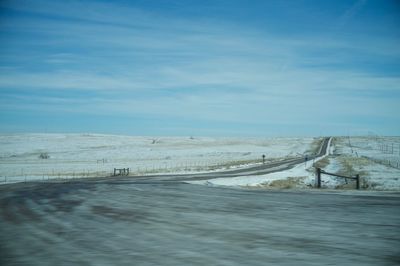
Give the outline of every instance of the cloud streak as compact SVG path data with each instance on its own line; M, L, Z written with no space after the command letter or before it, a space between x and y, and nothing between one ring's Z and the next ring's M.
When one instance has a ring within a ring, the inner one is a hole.
M50 1L3 2L1 7L5 10L0 30L0 70L0 92L8 101L1 101L0 109L9 113L33 110L41 114L56 112L73 116L82 113L89 115L93 114L156 117L173 121L193 119L185 126L189 128L199 121L214 121L222 123L236 123L238 129L248 122L258 126L248 130L249 135L260 128L268 130L266 125L283 123L296 125L312 120L314 124L323 123L326 117L337 120L349 113L354 118L375 114L399 120L392 112L397 111L392 102L399 99L399 49L391 49L398 44L398 39L391 37L378 40L359 36L350 36L332 39L323 32L293 37L240 23L234 23L231 19L202 16L194 18L149 11L144 7L125 4L106 4L94 1L65 3ZM368 3L364 1L345 11L343 17L338 19L341 24L351 23L351 19L362 7L366 8ZM217 132L218 128L209 128L210 132ZM65 99L66 91L70 96ZM53 91L52 96L45 95Z

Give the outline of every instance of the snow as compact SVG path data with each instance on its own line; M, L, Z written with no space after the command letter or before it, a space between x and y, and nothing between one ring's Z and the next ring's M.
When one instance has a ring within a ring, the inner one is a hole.
M10 135L0 135L0 184L14 182L63 178L109 176L115 168L130 168L133 175L209 172L255 165L260 163L262 154L266 154L266 162L313 153L316 138L233 138L187 137L155 137L121 136L90 134L14 134ZM353 176L360 173L362 188L372 190L400 190L400 137L383 137L369 136L367 137L336 137L332 139L327 153L313 162L303 163L285 171L256 176L245 176L229 178L220 178L204 181L195 181L191 183L224 186L238 186L272 188L307 188L315 186L315 168L312 163L321 163L320 167L327 172ZM349 180L348 184L341 178L322 175L322 187L333 189L341 188L354 189L354 181ZM50 159L39 159L41 153L50 155Z
M310 146L315 139L311 138L240 138L180 137L155 137L121 136L90 134L13 134L9 135L0 135L0 183L40 179L107 176L116 168L130 168L132 174L137 175L160 173L180 173L214 171L229 168L241 167L260 163L262 154L266 154L267 161L309 153ZM39 159L41 153L50 155L50 159Z
M214 185L227 186L252 186L269 185L272 181L285 179L289 178L308 178L306 182L308 186L314 182L315 178L313 175L310 175L310 169L314 163L324 158L330 154L332 150L331 143L332 139L330 139L328 143L328 148L325 154L317 158L313 161L309 161L304 163L299 164L292 168L288 170L276 172L268 174L255 176L242 176L231 178L220 178L212 179L204 181L189 181L189 183L196 184Z
M202 181L192 181L189 183L222 186L260 187L267 188L307 188L315 186L316 177L314 164L324 159L327 160L327 165L321 168L326 172L352 176L360 173L362 189L373 190L400 190L400 170L397 166L400 154L398 153L400 149L400 137L379 137L381 138L362 137L352 138L349 146L347 137L337 137L330 140L328 149L326 154L316 159L314 163L300 164L289 170L257 176L245 176L230 178L219 178ZM327 175L322 175L322 187L330 189L345 188L355 189L355 181ZM382 145L390 147L390 155L387 150L381 150ZM392 152L391 147L396 147L396 144L399 149ZM387 160L390 160L391 166L385 165ZM283 181L278 183L273 181Z
M345 164L350 164L354 171L355 172L361 173L362 181L362 185L365 189L382 190L400 190L400 137L389 137L368 136L364 137L339 138L335 139L335 152L336 156L330 159L331 163L342 165Z
M250 176L242 176L230 178L220 178L212 179L204 181L205 180L199 181L188 181L188 183L197 184L213 185L228 186L255 186L263 184L270 183L271 181L285 179L289 177L304 177L309 175L305 167L305 163L302 163L293 168L286 171L277 172L264 175Z

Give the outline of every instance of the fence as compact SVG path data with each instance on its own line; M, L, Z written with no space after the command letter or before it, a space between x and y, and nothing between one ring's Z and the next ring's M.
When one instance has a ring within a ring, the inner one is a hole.
M4 175L0 176L0 184L6 184L24 182L67 182L84 178L94 178L110 176L112 175L112 171L92 171L86 170L77 172L67 173L58 172L54 169L52 172L43 174L31 174L24 171L20 174L10 175Z
M400 144L390 143L379 143L378 146L380 151L384 154L398 154L400 157Z
M360 140L353 141L352 143L348 135L348 141L347 145L356 156L367 159L379 164L398 169L400 169L400 144L398 139L387 137L389 138L383 138L376 136L372 138L364 138L364 143L360 145ZM376 152L370 152L374 150Z
M383 159L373 158L366 156L361 156L361 157L372 161L376 163L384 165L390 167L398 169L400 169L400 161L392 158Z
M380 137L376 136L372 138L370 137L364 138L365 142L367 143L369 147L367 148L378 151L383 154L389 154L394 155L400 157L400 144L398 139L394 139L389 137ZM358 146L356 141L353 140L353 144L350 137L351 136L347 136L347 145L351 150L352 154L354 151L354 149L362 149L364 148Z
M128 168L114 168L113 176L128 176L130 171L130 169Z
M332 173L329 173L325 171L320 168L317 168L316 171L317 171L316 175L317 181L316 179L317 187L320 188L321 188L321 174L331 175L332 176L348 179L352 179L356 180L356 189L360 189L360 177L358 173L355 177L353 177L345 176Z

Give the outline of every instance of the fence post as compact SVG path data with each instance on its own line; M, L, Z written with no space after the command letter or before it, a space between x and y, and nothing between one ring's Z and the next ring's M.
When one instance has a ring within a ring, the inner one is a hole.
M317 168L317 188L321 188L321 168Z
M358 173L356 176L356 189L358 189L359 191L360 187L360 177Z

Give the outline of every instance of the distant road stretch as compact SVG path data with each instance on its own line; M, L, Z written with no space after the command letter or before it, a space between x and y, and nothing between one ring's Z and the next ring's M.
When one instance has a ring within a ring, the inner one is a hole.
M292 158L270 163L238 169L220 171L207 173L185 174L152 175L140 176L135 176L135 180L143 180L166 181L178 181L201 180L208 180L206 179L233 177L248 175L262 175L270 173L282 171L290 169L297 165L305 162L305 156L297 156L299 157ZM306 161L311 161L326 154L326 153L329 148L331 137L324 138L317 154L308 156ZM117 177L116 180L123 181L127 179L131 179L133 177Z

